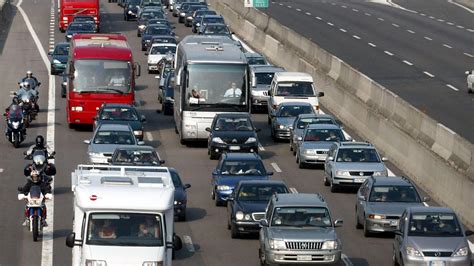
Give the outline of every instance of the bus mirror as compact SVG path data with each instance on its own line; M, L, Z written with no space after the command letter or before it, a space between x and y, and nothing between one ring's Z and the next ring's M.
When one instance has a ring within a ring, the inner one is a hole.
M254 89L256 86L256 78L257 77L253 76L251 81L251 85Z
M138 77L141 75L141 66L137 63L135 63L135 76Z
M176 86L180 86L181 84L181 75L182 69L181 67L178 71L178 72L175 78L175 84Z

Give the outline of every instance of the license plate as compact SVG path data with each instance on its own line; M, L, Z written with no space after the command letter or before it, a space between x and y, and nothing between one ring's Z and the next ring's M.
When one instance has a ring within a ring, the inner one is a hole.
M238 150L240 150L240 146L231 146L230 145L229 150L233 151Z
M310 255L297 255L297 260L300 261L310 261L312 260L312 256Z
M355 178L355 183L362 183L367 179L364 178Z
M446 261L430 261L428 265L431 266L444 266L446 265L445 262Z
M390 221L390 226L398 226L398 221L394 220L395 221Z

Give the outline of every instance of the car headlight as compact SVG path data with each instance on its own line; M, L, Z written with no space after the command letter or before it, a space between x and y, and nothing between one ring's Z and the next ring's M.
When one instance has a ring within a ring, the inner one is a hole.
M339 176L350 176L350 175L349 171L342 171L338 170L340 171L336 171L336 175Z
M187 18L188 20L192 20L192 16L188 16Z
M284 125L278 124L274 127L276 127L276 129L283 129L286 127Z
M406 249L407 254L410 256L421 257L422 255L417 249L411 246L407 246Z
M146 43L148 43L152 40L147 40L149 39L145 40Z
M85 265L88 266L107 266L107 265L106 261L100 260L86 260L86 261Z
M219 137L214 137L213 139L212 137L212 142L215 142L221 144L225 144L223 140Z
M146 261L144 262L143 262L142 266L162 266L163 264L163 262L161 261Z
M175 205L182 205L186 203L186 201L176 201L175 199L174 204Z
M466 246L464 247L462 247L457 250L453 255L453 256L458 257L463 256L467 256L469 252L468 247Z
M247 144L252 143L257 141L258 140L254 137L250 137L246 140L245 144Z
M136 135L140 136L143 135L143 131L141 130L137 130L133 131L133 134Z
M185 15L185 13L183 12L179 14L181 15L180 16L184 17Z
M269 245L271 249L286 249L285 241L284 240L270 239L269 241Z
M304 154L311 155L316 155L316 151L312 149L305 149L304 152Z
M327 240L329 241L324 241L321 249L326 250L333 250L338 248L338 242L335 240Z
M103 157L105 156L101 153L92 152L88 153L90 157Z
M31 101L28 99L24 99L23 102L28 103Z
M237 220L242 220L244 217L244 213L241 211L237 211L235 216Z
M385 171L374 171L373 174L373 176L385 176L386 175Z
M229 190L233 189L229 186L227 185L219 185L218 187L217 185L217 190L222 191Z
M371 214L369 214L368 217L370 219L384 219L386 218L385 215Z
M72 35L66 35L66 37L70 39L71 37L72 39Z
M59 60L55 59L53 60L53 64L61 64L61 62Z
M139 29L143 30L147 27L144 25L139 25L138 27Z
M200 27L200 23L196 23L196 26L199 27Z
M18 129L20 122L13 122L11 123L14 129Z
M132 11L128 11L128 14L132 14Z

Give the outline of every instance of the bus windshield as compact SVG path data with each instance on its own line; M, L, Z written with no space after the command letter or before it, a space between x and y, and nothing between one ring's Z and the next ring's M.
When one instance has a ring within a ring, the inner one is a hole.
M125 61L103 60L76 60L74 63L73 91L80 93L88 92L103 93L117 93L122 94L130 92L131 88L131 84L132 70L130 62Z
M246 92L248 88L247 83L247 73L246 66L242 64L189 64L187 71L187 79L184 84L186 88L185 97L186 106L192 110L198 108L202 105L209 106L246 106Z

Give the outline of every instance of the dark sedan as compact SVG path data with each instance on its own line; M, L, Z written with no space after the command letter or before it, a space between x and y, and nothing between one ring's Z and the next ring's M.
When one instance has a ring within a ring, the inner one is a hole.
M145 116L141 115L141 117L134 106L129 104L103 104L99 110L96 117L94 119L94 127L96 127L102 123L127 124L129 125L133 131L133 133L138 140L143 140L144 135L143 130L143 124L146 120Z
M89 23L71 23L68 27L65 34L65 38L67 42L69 42L74 34L77 33L96 33L96 28L95 24Z
M141 12L137 20L137 37L141 37L141 35L145 30L147 26L147 21L151 19L165 19L166 17L163 12L156 10L152 11L145 11Z
M177 216L178 221L185 221L186 219L187 196L186 190L192 186L189 184L183 184L183 183L177 171L173 168L169 168L174 186L175 187L174 202L174 214L176 218Z
M204 15L201 19L199 23L200 25L198 30L197 31L198 33L202 31L203 30L205 25L209 23L218 23L225 24L224 18L220 15Z
M178 22L180 23L184 23L186 22L186 18L187 16L191 16L194 11L201 8L206 8L208 7L204 4L200 3L183 3L179 12Z
M237 238L243 233L258 233L260 230L260 220L265 218L265 210L272 195L276 193L280 194L285 193L290 193L289 189L283 181L269 180L260 180L256 181L240 181L233 193L229 198L227 207L228 216L227 227L230 229L232 238Z
M65 42L60 43L56 44L55 49L51 52L49 54L51 57L51 75L56 75L61 73L65 70L68 58L69 47L69 43Z
M290 128L293 124L297 116L301 114L311 114L316 112L310 103L302 102L284 102L277 107L274 111L272 110L270 114L271 134L272 137L275 141L279 139L290 139Z
M198 10L194 12L192 23L192 31L193 33L197 33L198 29L200 26L201 18L206 15L217 15L217 13L213 10L201 9L203 10Z
M88 23L92 24L95 28L96 32L99 32L99 28L96 22L96 21L93 16L85 15L75 15L71 23Z
M216 168L212 173L211 188L211 194L216 206L224 205L227 201L229 196L232 194L235 187L239 181L248 180L268 180L270 175L273 175L273 172L267 171L264 166L261 157L255 153L224 153L221 158Z
M141 37L142 35L141 45L142 51L146 51L149 46L150 46L151 40L153 36L162 35L174 36L175 35L173 31L168 27L166 25L156 24L151 24L153 25L148 25L146 29L142 34Z
M187 27L191 27L192 25L193 19L193 15L196 10L207 9L209 8L205 5L201 4L197 4L195 5L190 5L185 11L185 16L184 25Z
M123 14L124 20L129 21L127 20L133 19L137 19L139 10L140 0L127 0L125 3L124 9L123 10Z
M216 115L214 118L210 128L206 128L206 131L210 132L208 140L208 153L211 159L216 159L224 152L253 152L258 153L258 138L257 133L259 130L254 127L249 114L239 113L222 113Z

